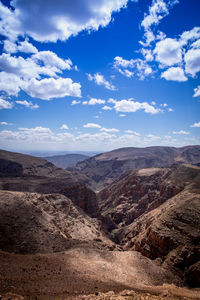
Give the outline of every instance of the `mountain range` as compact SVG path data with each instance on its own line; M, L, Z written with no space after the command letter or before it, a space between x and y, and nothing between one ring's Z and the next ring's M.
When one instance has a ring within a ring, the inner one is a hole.
M81 299L86 296L73 297L90 293L97 294L110 291L117 292L128 289L140 299L148 293L155 295L166 293L172 297L186 295L186 299L200 299L195 289L189 290L182 287L199 288L200 284L200 169L200 146L189 146L181 148L160 147L140 148L123 148L91 157L66 170L59 168L42 158L0 150L0 258L0 293L6 295L9 291L25 297L31 296L40 299L54 299L59 296L65 299ZM127 299L125 294L116 299Z

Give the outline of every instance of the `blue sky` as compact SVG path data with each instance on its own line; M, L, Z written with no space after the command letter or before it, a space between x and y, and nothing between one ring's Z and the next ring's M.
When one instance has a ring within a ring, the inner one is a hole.
M51 0L47 2L42 0L21 0L7 1L0 1L0 39L0 147L7 150L24 151L48 151L105 151L127 146L140 147L159 145L180 147L185 145L200 144L200 20L199 16L200 0L140 0L136 1L120 0Z

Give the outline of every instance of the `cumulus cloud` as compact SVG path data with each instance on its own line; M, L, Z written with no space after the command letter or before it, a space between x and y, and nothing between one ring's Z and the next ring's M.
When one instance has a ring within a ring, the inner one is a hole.
M45 100L49 100L53 98L58 98L66 96L70 96L81 97L81 87L80 83L75 83L69 78L47 78L39 80L32 78L31 80L26 83L24 83L22 89L28 94L32 97L40 98L41 99Z
M3 109L12 109L13 107L13 103L10 102L1 98L0 99L0 110Z
M102 127L98 124L94 123L88 123L82 126L85 128L96 128L100 129Z
M111 20L112 13L118 11L127 4L128 0L106 0L108 1L100 0L74 0L73 2L60 0L54 1L48 1L48 6L44 0L35 0L34 2L23 0L15 0L12 4L16 10L12 10L9 9L2 4L0 6L0 10L2 17L0 28L1 34L10 38L8 39L16 39L18 35L22 35L26 34L38 41L43 42L49 41L54 42L58 40L67 40L71 35L76 35L83 30L98 30L99 26L107 26Z
M163 40L158 42L154 50L154 54L156 55L156 60L160 63L165 66L171 66L175 64L181 63L182 59L182 53L181 44L175 39L167 38Z
M197 128L199 128L200 126L200 122L197 122L192 125L190 125L190 127Z
M0 91L2 91L6 92L9 96L12 95L17 95L19 92L21 88L21 86L23 82L17 75L4 72L0 72Z
M2 121L1 123L0 121L0 125L4 125L8 126L13 125L13 123L9 123L9 122Z
M14 53L18 52L29 53L37 53L38 51L36 47L31 44L28 40L25 40L22 42L15 43L15 42L9 40L5 40L3 50L8 53Z
M169 14L169 11L171 7L180 2L177 0L173 0L166 2L168 1L160 0L153 0L152 3L152 4L149 8L149 13L147 14L145 14L144 18L141 24L142 27L144 28L145 32L144 34L145 42L140 41L140 43L144 46L149 46L156 38L151 28L154 24L154 26L159 24L162 19ZM162 39L162 36L158 37L157 35L157 39Z
M141 135L137 132L132 130L126 130L125 133L132 134L137 135L135 136L139 136Z
M109 128L111 129L102 127L100 130L100 131L107 132L119 132L119 130L115 128Z
M9 74L13 74L18 76L22 79L39 78L40 78L40 75L55 76L56 76L56 72L54 72L58 70L53 70L53 69L45 66L41 66L36 63L30 58L25 59L21 56L17 57L12 56L8 54L3 53L0 57L0 69Z
M198 87L194 89L194 93L193 97L199 97L200 95L200 85L198 86L196 86Z
M127 60L121 57L118 56L114 58L114 63L113 65L115 69L116 69L123 75L130 78L131 77L135 74L135 75L139 77L139 79L143 80L149 75L153 73L153 71L152 69L148 64L146 60L139 59L141 58ZM134 70L134 72L127 69L130 68Z
M37 62L41 62L47 67L53 67L57 68L57 73L59 70L63 70L67 69L70 70L72 65L72 61L69 59L66 60L62 59L55 54L54 52L50 51L41 51L32 56L32 59L36 61Z
M25 100L23 101L18 100L17 102L16 100L16 103L24 106L31 109L36 109L40 107L36 104L34 104L30 101Z
M58 73L60 74L64 70L70 70L72 67L72 63L70 59L62 59L55 54L54 52L50 51L41 51L34 54L30 57L25 58L21 56L11 56L10 53L3 53L0 57L0 70L2 70L0 73L0 90L5 92L9 95L13 95L17 96L21 89L34 97L39 97L41 92L41 99L45 99L47 100L55 97L72 96L81 97L81 87L80 83L75 83L69 78L64 78L58 77ZM46 94L44 96L43 88L47 87ZM38 88L38 91L34 91L34 88Z
M101 104L105 104L106 101L102 99L91 98L89 101L85 101L81 104L88 105L92 105Z
M184 45L186 45L189 41L193 41L199 39L200 37L200 27L194 27L192 30L186 31L181 34L180 38L180 42Z
M112 110L112 107L106 105L101 108L104 110Z
M61 124L63 125L59 128L63 130L68 130L70 128L65 124Z
M73 106L79 104L80 104L81 101L73 100L71 104Z
M182 68L178 67L171 67L161 74L161 78L163 78L167 80L182 82L184 82L188 80L189 79L185 76L184 71Z
M129 100L124 99L120 101L117 101L114 106L115 110L119 112L135 112L139 110L144 110L145 113L156 114L161 112L161 110L146 102L141 102L135 101L132 99L127 99Z
M141 24L146 30L154 24L158 24L162 18L169 14L169 9L168 11L167 4L162 0L153 0L152 4L153 5L149 7L149 13L148 15L146 14L144 19L143 20Z
M105 88L113 91L116 90L116 87L106 80L103 75L102 75L98 73L94 74L93 76L90 74L86 74L88 75L88 79L91 81L93 80L97 85L101 85L105 87Z
M182 130L178 131L173 131L172 133L176 135L188 135L189 133L189 132Z
M185 55L184 59L185 61L185 67L186 73L188 73L192 75L194 77L200 70L200 49L190 49Z

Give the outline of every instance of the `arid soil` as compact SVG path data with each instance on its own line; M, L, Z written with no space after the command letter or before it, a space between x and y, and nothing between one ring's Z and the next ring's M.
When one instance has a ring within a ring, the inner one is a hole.
M5 294L7 291L21 295L29 295L34 299L54 299L58 299L59 295L70 299L74 295L95 294L96 292L121 291L125 289L135 289L139 291L151 291L152 286L160 286L172 283L181 284L181 280L169 271L159 266L154 262L137 252L133 251L119 252L121 251L107 251L84 247L76 247L63 252L48 254L20 255L3 252L0 253L0 292ZM166 292L166 288L161 288L152 292L160 294L164 291Z

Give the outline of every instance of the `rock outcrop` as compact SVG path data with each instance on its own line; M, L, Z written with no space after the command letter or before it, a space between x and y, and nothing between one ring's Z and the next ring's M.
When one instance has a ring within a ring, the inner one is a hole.
M100 230L100 224L97 219L91 218L80 209L73 205L72 201L63 195L57 194L43 194L22 192L0 191L0 241L0 249L3 251L25 254L30 253L49 253L63 251L76 245L89 246L101 249L111 249L115 248L114 244Z
M185 278L188 283L193 282L194 285L199 286L198 274L194 282L192 279L199 271L197 263L200 259L200 168L195 166L183 165L177 165L170 168L158 169L143 169L125 174L111 185L99 193L99 203L100 211L104 218L110 221L106 227L112 230L112 235L125 250L135 250L152 259L160 259L160 263L169 268L173 269L176 273ZM110 223L112 226L109 228Z

